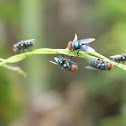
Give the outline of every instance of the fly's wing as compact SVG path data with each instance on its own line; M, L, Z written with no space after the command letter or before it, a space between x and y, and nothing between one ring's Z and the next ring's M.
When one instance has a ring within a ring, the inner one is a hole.
M80 41L83 43L90 43L96 40L93 38L89 38L85 39L79 40Z
M95 52L95 50L91 47L86 45L82 45L80 50L86 52L84 51L91 53L91 52Z
M34 42L36 40L34 39L30 39L22 41L25 43L26 42Z
M56 62L50 61L49 62L53 64L58 65Z
M110 58L114 58L122 56L120 55L113 55L115 56L110 56Z
M74 36L73 42L78 40L78 37L76 33L75 34L75 38Z
M54 57L54 60L58 63L59 58L58 57Z
M93 67L89 66L88 66L84 67L87 69L94 70L100 70Z

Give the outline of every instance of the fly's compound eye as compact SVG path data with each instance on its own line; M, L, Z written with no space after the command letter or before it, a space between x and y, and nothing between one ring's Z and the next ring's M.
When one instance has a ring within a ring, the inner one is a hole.
M13 47L14 53L16 50L16 45L14 43Z
M78 66L77 65L73 65L71 69L71 72L76 72L74 71L78 70Z
M108 63L108 67L110 70L113 66L113 64L112 63Z
M70 50L72 49L72 44L71 40L68 44L67 48Z

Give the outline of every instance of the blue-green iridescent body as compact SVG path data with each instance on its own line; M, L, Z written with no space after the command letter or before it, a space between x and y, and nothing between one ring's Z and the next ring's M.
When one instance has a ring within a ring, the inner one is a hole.
M106 63L104 60L104 63L101 59L95 58L93 60L92 58L90 62L90 66L91 66L97 69L102 70L109 70L110 69L107 61Z
M28 49L34 46L35 45L33 41L21 41L15 44L15 45L17 49L18 52L22 50Z
M71 48L72 46L71 50L74 51L72 50L77 50L81 49L82 45L89 46L89 44L87 43L83 43L80 41L75 41L71 43Z
M62 57L59 57L58 62L59 66L67 71L71 71L72 67L74 63L69 60L66 59Z

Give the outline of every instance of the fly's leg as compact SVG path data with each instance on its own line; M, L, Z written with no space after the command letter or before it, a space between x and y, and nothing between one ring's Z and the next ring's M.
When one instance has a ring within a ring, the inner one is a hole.
M20 53L20 51L15 52L17 53L17 58Z
M29 46L28 51L32 53L33 56L33 54L32 50Z
M56 49L57 54L59 54L57 50Z
M18 54L20 54L20 51L15 52Z
M64 57L64 55L62 54L63 59Z
M25 54L25 49L26 48L22 47L23 52L26 57L27 57L26 52Z
M121 63L123 64L122 70L123 69L125 62ZM120 62L119 61L119 63L120 63Z
M68 58L68 61L72 61L73 59L73 57L71 55L69 60Z
M77 52L77 57L79 53L79 49Z
M74 56L74 57L78 57L79 55L79 51L81 50L77 50L77 51Z
M25 53L25 51L24 47L22 47L23 53Z
M73 60L73 57L71 55L70 60Z

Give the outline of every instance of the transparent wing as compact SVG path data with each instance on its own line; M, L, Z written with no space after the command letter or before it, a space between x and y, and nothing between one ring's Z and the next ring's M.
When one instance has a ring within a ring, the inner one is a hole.
M59 59L58 57L54 57L54 59L57 63Z
M82 45L81 47L81 51L85 51L90 53L91 52L95 52L95 50L91 47L86 45Z
M58 65L56 62L50 61L49 62L53 64Z
M78 40L78 37L76 33L75 32L75 36L73 42Z
M93 38L86 38L88 39L77 40L80 41L83 43L90 43L96 40Z
M30 41L34 42L36 40L34 39L30 39L22 41L25 42L30 42Z
M97 69L91 66L87 66L84 68L92 70L100 70L98 69Z
M113 55L115 56L110 56L110 58L120 57L122 55Z

